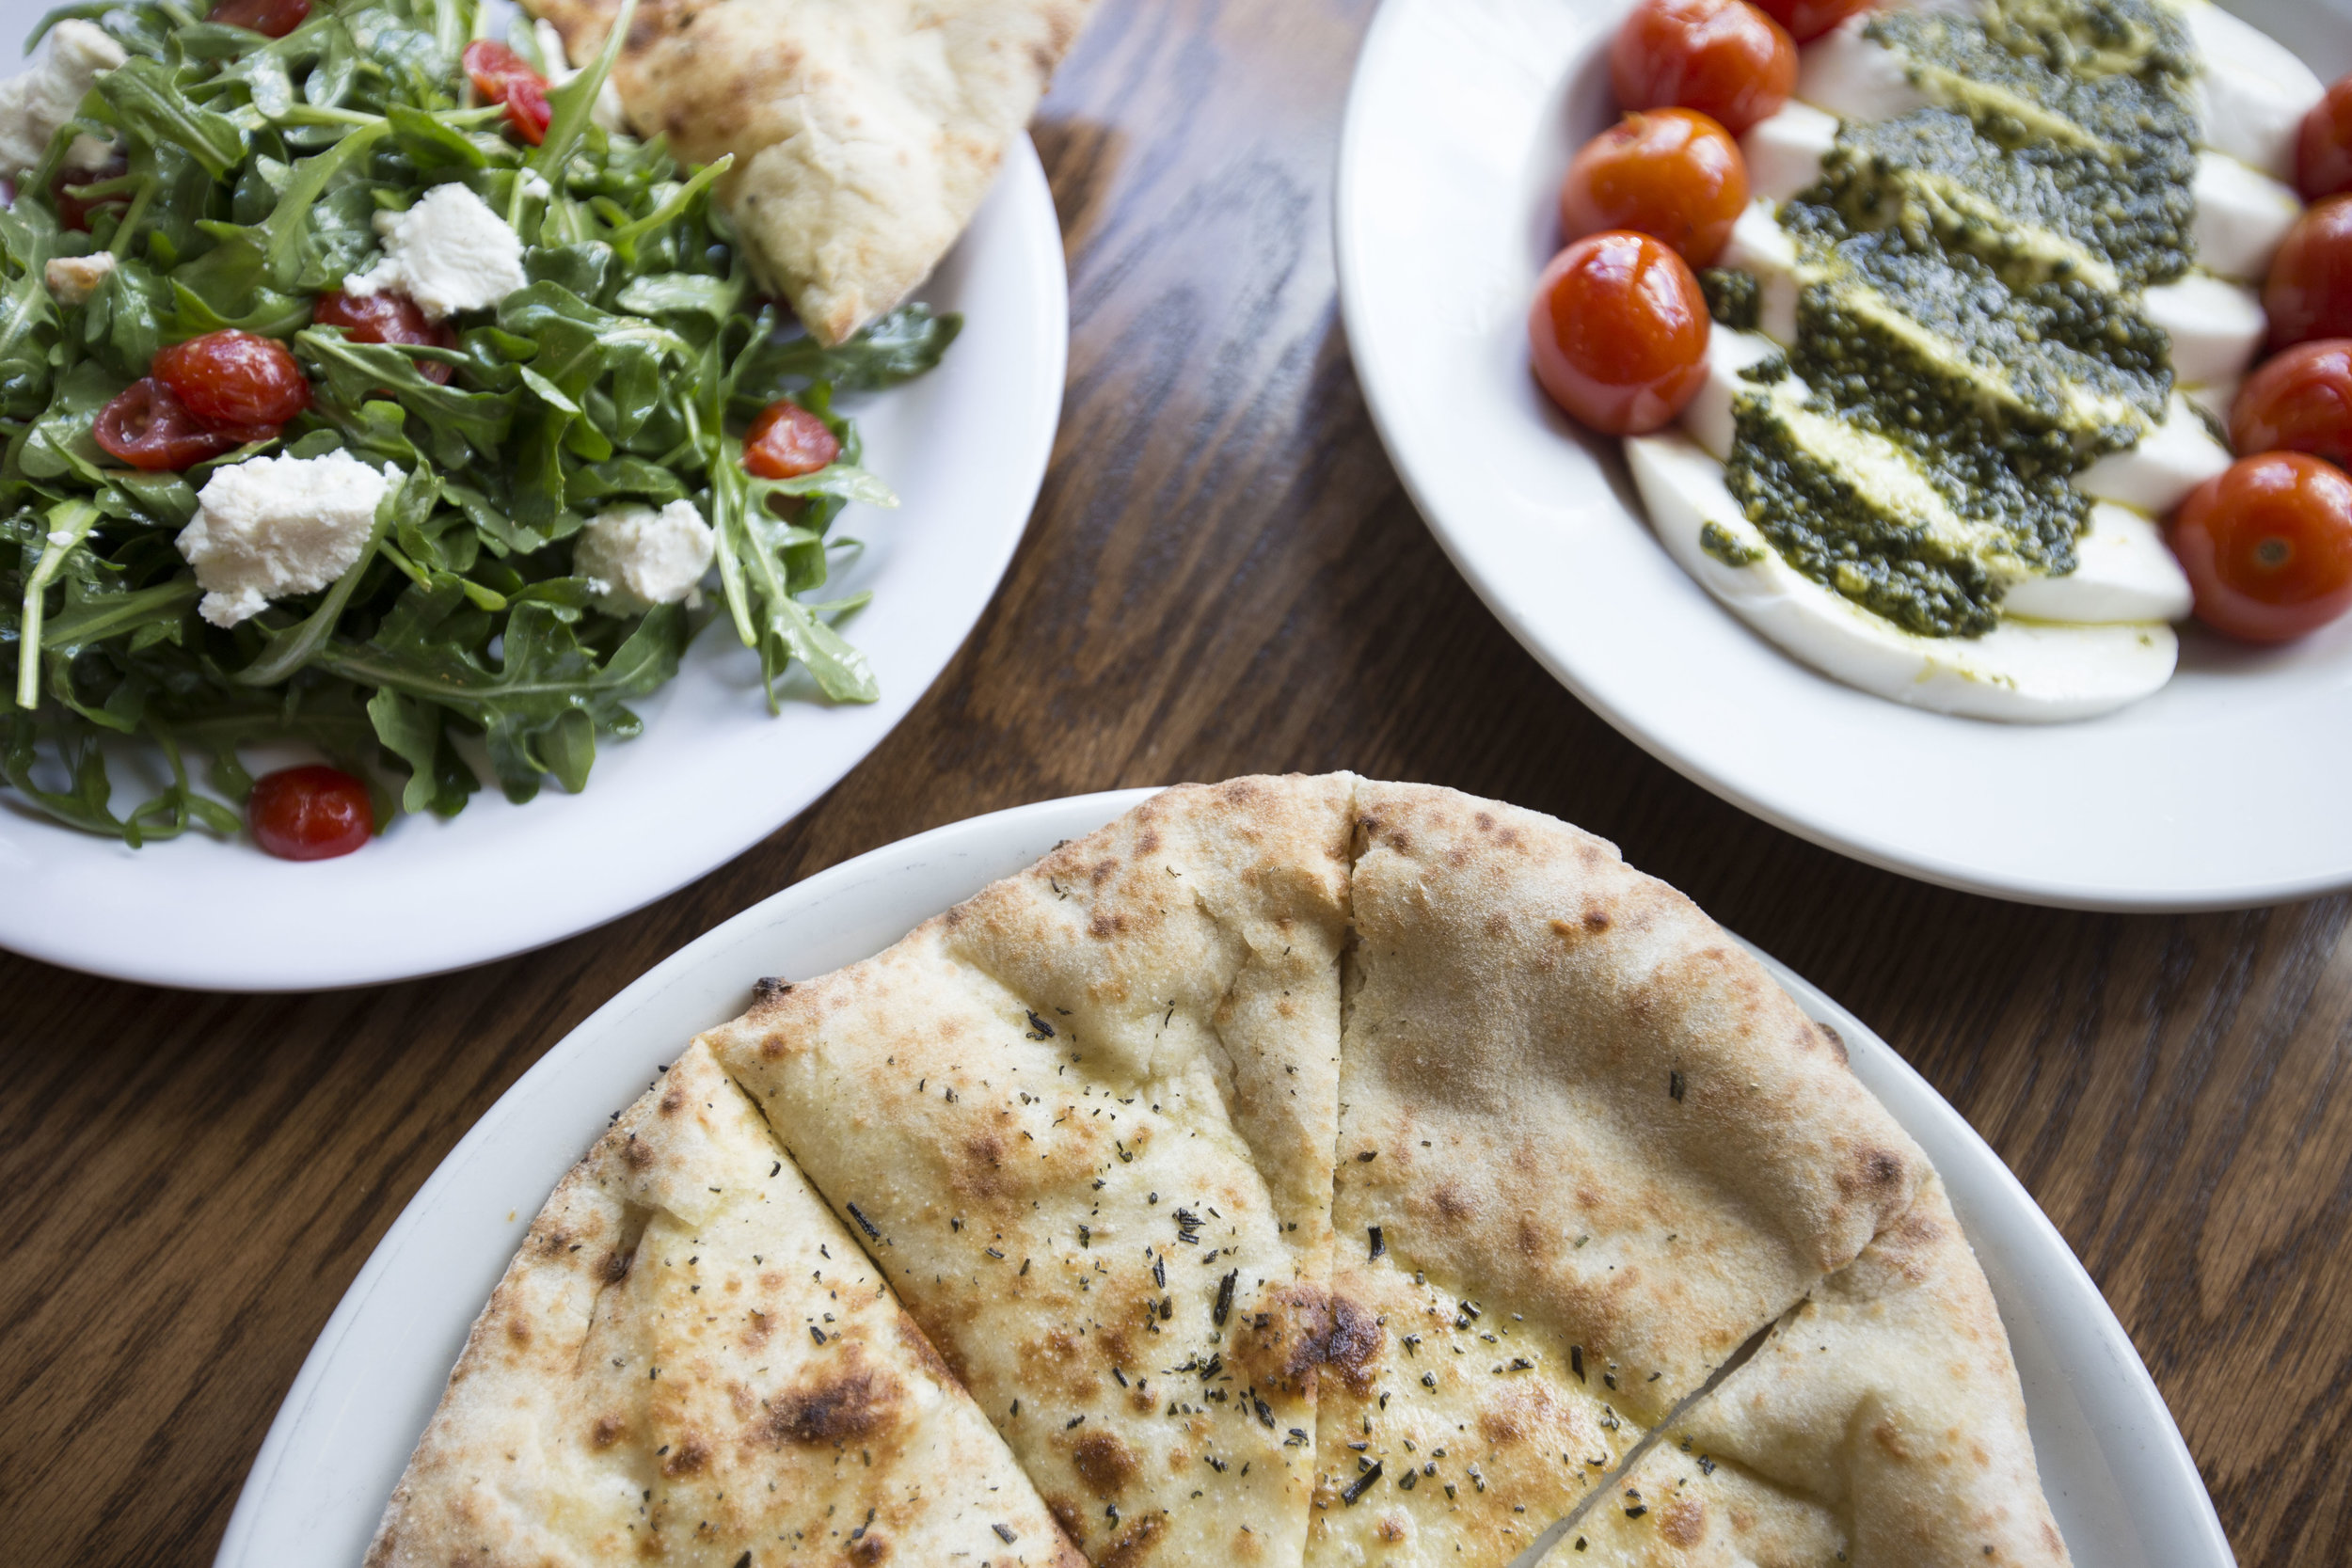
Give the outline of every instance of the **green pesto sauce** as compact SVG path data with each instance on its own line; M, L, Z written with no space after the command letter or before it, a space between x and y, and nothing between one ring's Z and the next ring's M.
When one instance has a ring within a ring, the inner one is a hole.
M1844 124L1819 182L1780 209L1805 274L1789 368L1811 388L1805 406L1894 443L1966 526L1957 532L1897 515L1794 443L1765 400L1741 398L1727 481L1760 531L1799 569L1906 629L1926 635L1979 636L1995 626L2004 581L2021 573L2069 573L2090 504L2066 481L2099 456L2133 446L2164 414L2171 385L2169 341L2137 309L2140 290L2177 277L2189 263L2195 120L2190 87L2196 63L2183 28L2155 0L1999 0L1991 20L1893 11L1870 23L1867 36L1899 52L1931 105L1886 122Z
M1700 535L1700 546L1708 553L1730 566L1743 567L1761 558L1762 551L1743 544L1716 523L1710 521L1703 524Z

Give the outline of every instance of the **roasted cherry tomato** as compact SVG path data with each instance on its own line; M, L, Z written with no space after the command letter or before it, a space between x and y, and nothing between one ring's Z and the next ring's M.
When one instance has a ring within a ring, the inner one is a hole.
M2271 344L2275 349L2320 338L2352 337L2352 195L2330 197L2311 206L2290 229L2274 260L2264 289L2264 306L2269 321Z
M2296 147L2296 187L2308 201L2352 190L2352 75L2333 84L2301 121Z
M1795 43L1802 45L1823 35L1850 17L1870 8L1874 0L1755 0L1759 8L1782 25Z
M2194 588L2196 616L2216 629L2249 641L2281 642L2310 632L2352 609L2352 478L2331 465L2301 452L2270 452L2241 459L2221 475L2203 483L2184 501L2172 523L2172 545Z
M295 30L309 16L311 10L311 0L223 0L207 14L207 22L243 27L274 39L282 38Z
M178 471L243 445L240 436L207 426L187 410L166 385L151 376L133 383L101 409L91 432L97 444L114 457L139 469Z
M457 334L445 323L432 322L406 293L389 292L356 296L338 291L320 295L313 308L313 324L340 327L350 341L363 343L455 348ZM437 360L418 360L417 368L428 380L443 386L450 381L454 367Z
M551 121L551 107L547 97L548 83L508 46L491 40L477 40L466 46L461 60L477 93L485 103L503 103L509 122L523 140L532 146L540 145Z
M222 329L163 349L151 360L151 375L169 388L183 404L202 422L246 440L266 438L310 404L310 389L291 352L280 342L236 329Z
M839 454L840 443L818 416L786 398L767 405L753 422L744 440L743 467L751 473L763 479L781 480L813 473L830 465Z
M1611 53L1611 77L1620 105L1629 111L1677 105L1706 113L1735 136L1780 109L1796 85L1797 56L1793 41L1778 23L1746 0L1639 0L1614 38Z
M1627 114L1621 123L1588 142L1572 162L1560 194L1565 234L1570 239L1605 230L1630 230L1662 240L1695 269L1712 264L1748 202L1748 181L1742 155L1736 141L1712 119L1692 109L1668 108Z
M1701 387L1710 325L1704 298L1692 271L1672 249L1649 236L1620 230L1588 236L1569 245L1543 272L1529 319L1534 372L1541 386L1565 412L1595 430L1613 435L1647 434L1673 420Z
M127 158L119 152L96 169L61 169L51 182L52 201L61 229L87 232L93 214L110 208L127 208L132 198L128 191L87 198L71 194L76 190L82 190L116 180L128 173Z
M2352 339L2325 339L2296 345L2271 357L2246 380L2230 412L2230 436L2235 450L2251 453L2284 450L2310 452L2342 467L2352 467Z
M270 855L295 861L315 861L347 854L366 845L373 831L373 811L366 784L349 774L321 764L273 771L256 781L247 802L247 818L257 843Z

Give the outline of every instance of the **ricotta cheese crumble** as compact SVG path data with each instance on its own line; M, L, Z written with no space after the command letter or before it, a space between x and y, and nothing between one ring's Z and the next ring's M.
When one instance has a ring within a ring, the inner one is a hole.
M322 590L357 563L371 534L378 504L402 475L389 463L379 471L339 450L316 458L260 457L215 471L199 494L199 511L176 541L205 592L198 609L205 620L219 627L232 626L260 612L270 599Z
M677 499L658 510L640 506L607 510L586 524L575 547L574 570L587 579L606 610L620 615L641 614L660 603L699 603L697 586L715 557L715 534L691 501Z
M0 173L13 174L39 166L56 130L72 117L100 76L124 64L128 56L120 44L90 22L69 18L51 32L48 52L38 66L0 82ZM95 137L78 137L68 161L75 167L91 168L110 155L112 147Z
M367 272L347 277L343 292L360 297L391 291L407 293L428 318L437 321L457 312L492 307L526 285L522 242L514 230L472 191L461 184L446 183L433 187L405 213L377 214L374 223L383 240L383 257Z

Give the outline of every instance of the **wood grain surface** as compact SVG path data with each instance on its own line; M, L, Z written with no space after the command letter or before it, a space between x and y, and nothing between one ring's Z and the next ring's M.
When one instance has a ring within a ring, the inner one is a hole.
M237 998L109 984L0 955L0 1560L25 1566L209 1562L257 1446L312 1338L389 1223L464 1131L524 1069L633 975L726 917L795 879L913 831L1069 792L1265 770L1338 768L1444 784L1539 808L1597 831L1851 1006L1922 1069L2016 1168L2097 1277L2171 1402L2243 1563L2332 1568L2352 1557L2352 1084L2344 1070L2352 980L2345 898L2222 916L2124 918L2042 911L1941 891L1858 865L1754 821L1645 756L1545 676L1453 574L1406 498L1369 424L1335 304L1328 202L1341 102L1370 6L1363 0L1104 0L1035 131L1055 184L1073 276L1073 360L1064 420L1040 507L1001 594L939 684L875 755L805 816L707 879L633 916L541 952L447 978L330 995Z

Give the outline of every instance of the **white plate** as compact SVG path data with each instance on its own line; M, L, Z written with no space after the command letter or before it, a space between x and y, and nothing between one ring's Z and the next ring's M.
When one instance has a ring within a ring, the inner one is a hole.
M862 856L775 895L680 950L607 1004L532 1067L462 1139L392 1225L333 1313L285 1399L257 1458L216 1559L218 1568L358 1562L479 1310L546 1196L615 1111L629 1102L694 1034L740 1013L757 976L809 977L882 950L922 920L1125 811L1152 791L1130 790L1040 803L953 824ZM2062 1238L1992 1149L1934 1090L1860 1022L1768 958L1766 963L1808 1012L1839 1031L1857 1073L1931 1155L1984 1266L2012 1339L2049 1498L2079 1568L2233 1568L2232 1554L2181 1436L2124 1332Z
M867 543L825 593L873 592L873 601L843 628L870 659L882 694L875 705L827 706L796 669L780 716L771 718L760 692L758 663L722 618L696 640L675 681L636 709L646 722L639 739L600 744L588 787L575 798L551 785L522 808L487 787L453 820L407 816L361 851L335 861L295 864L196 832L138 850L56 825L0 790L0 947L80 970L159 985L237 990L319 989L389 981L487 961L559 940L647 904L744 851L811 803L873 749L931 685L987 604L1018 542L1041 485L1060 408L1067 355L1068 292L1058 220L1034 148L1019 139L968 232L917 297L964 315L963 331L935 372L886 393L843 400L861 422L868 464L902 499L895 512L852 505L836 528ZM22 36L43 6L11 0L0 5L0 36Z
M1629 737L1692 779L1771 823L1872 863L1955 887L2069 907L2177 911L2280 901L2352 884L2352 819L2341 800L2352 766L2352 621L2280 652L2238 649L2189 628L2177 678L2153 699L2097 721L2016 727L1917 711L1849 689L1797 663L1746 628L1675 565L1641 515L1614 442L1580 433L1544 399L1528 372L1524 318L1537 272L1558 245L1555 191L1574 150L1615 118L1604 55L1622 0L1386 0L1363 49L1347 106L1337 183L1337 254L1344 317L1356 367L1389 451L1441 546L1497 616L1555 676ZM2234 7L2301 51L2325 78L2352 65L2352 6L2343 0L2275 0Z

